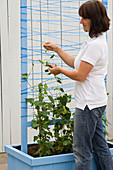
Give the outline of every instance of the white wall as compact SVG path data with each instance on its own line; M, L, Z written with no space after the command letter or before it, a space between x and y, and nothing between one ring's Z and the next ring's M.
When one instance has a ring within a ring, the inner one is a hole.
M2 79L0 83L1 83L2 89L1 93L2 97L1 101L2 103L2 110L0 107L0 151L1 153L4 149L4 145L8 145L14 143L19 143L20 141L20 90L20 44L19 40L20 36L20 29L19 10L20 4L19 6L19 1L11 0L0 0L0 17L1 37L1 57L2 75Z
M2 106L1 108L2 102L1 104L2 99L1 90L2 92L1 88L2 90L2 83L1 85L2 79L1 81L2 77L2 73L1 62L1 28L0 30L0 111L2 111ZM2 115L0 112L0 148L3 148L2 147ZM0 149L0 150L1 150L2 149Z
M111 125L108 126L107 130L109 133L109 138L107 139L113 139L113 1L111 0L109 0L108 3L108 13L111 20L111 24L110 31L108 31L108 39L109 55L109 61L108 68L107 83L107 91L109 94L108 100L107 115L108 121L109 121Z

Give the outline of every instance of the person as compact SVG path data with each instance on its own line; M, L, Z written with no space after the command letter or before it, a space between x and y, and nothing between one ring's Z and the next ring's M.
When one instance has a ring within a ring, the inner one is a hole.
M76 166L76 170L90 170L91 168L92 151L94 151L99 163L97 169L100 170L113 170L113 164L111 154L108 147L107 143L104 137L104 134L102 126L102 115L106 107L107 103L107 97L104 79L107 73L108 57L108 49L107 45L105 32L109 29L110 24L110 20L107 14L105 7L101 1L97 0L89 0L81 5L79 9L79 14L81 18L80 22L83 26L84 31L89 33L88 40L84 42L79 53L76 58L68 54L64 51L58 46L50 42L43 43L44 48L48 50L55 51L59 56L66 64L75 69L71 70L68 70L58 66L51 65L52 68L49 68L52 74L57 75L61 73L73 80L75 80L75 98L76 102L75 111L74 130L73 137L73 153L75 158Z

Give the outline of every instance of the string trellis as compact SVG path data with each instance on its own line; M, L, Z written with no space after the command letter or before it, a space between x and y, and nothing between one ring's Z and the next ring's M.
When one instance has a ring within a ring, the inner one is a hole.
M49 56L53 54L52 52L48 52L46 53L44 47L43 49L42 43L49 41L53 42L59 46L65 51L71 55L76 57L80 49L81 45L87 37L87 34L82 30L82 26L80 26L80 19L78 13L79 6L87 0L21 0L21 74L30 73L28 80L24 79L21 80L21 138L21 150L27 154L27 127L31 127L31 120L35 112L35 110L26 104L25 98L29 97L33 97L37 95L37 91L35 92L32 91L32 88L35 88L40 82L47 83L50 91L52 88L58 86L58 85L55 81L53 76L48 76L44 71L45 68L40 64L39 59L44 61L48 61ZM75 103L74 94L74 81L73 81L62 75L61 76L63 83L59 86L64 88L66 93L72 94L72 101L70 107L72 112L74 112ZM51 61L51 64L56 64L67 69L71 69L63 62L60 59L56 53L54 53L55 56ZM104 5L107 7L107 0L103 0Z

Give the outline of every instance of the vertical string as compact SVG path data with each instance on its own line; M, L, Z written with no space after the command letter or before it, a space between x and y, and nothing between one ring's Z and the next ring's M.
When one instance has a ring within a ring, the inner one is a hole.
M40 40L41 54L41 61L42 59L42 17L41 4L41 0L40 1ZM41 81L43 84L43 65L41 63Z
M9 0L7 0L7 26L8 36L8 40L9 42ZM10 119L10 146L12 143L12 136L11 123L11 119L12 121L11 116L11 110L9 111ZM9 44L10 43L8 43L8 44ZM9 49L9 46L8 47Z
M49 0L47 0L47 10L48 22L48 40L49 38Z
M33 60L34 62L33 51L33 14L32 10L33 12L32 4L32 0L30 0L30 4L31 18L31 42L30 40L31 44L31 49L32 55L31 53L32 57L32 87L34 88L34 64ZM34 99L34 91L33 89L33 93L32 94ZM34 112L34 106L33 108L33 114Z
M61 34L61 49L62 47L62 0L60 0L60 26L61 32L60 30Z
M7 22L8 32L8 36L9 34L9 5L8 0L7 1Z
M62 39L63 35L62 30L62 0L60 0L60 32L61 36L60 34L61 38L60 42L61 44L61 49L62 47ZM63 61L61 59L61 67L63 67ZM62 73L61 78L63 81L63 75Z

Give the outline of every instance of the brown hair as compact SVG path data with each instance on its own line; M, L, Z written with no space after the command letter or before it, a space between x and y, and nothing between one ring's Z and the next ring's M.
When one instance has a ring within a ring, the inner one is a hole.
M89 33L89 35L92 39L92 37L97 37L103 33L101 32L107 32L105 31L109 30L110 22L110 20L107 14L106 9L102 2L101 2L98 0L90 0L86 2L81 5L79 9L79 15L84 18L90 19L91 21L91 25Z

